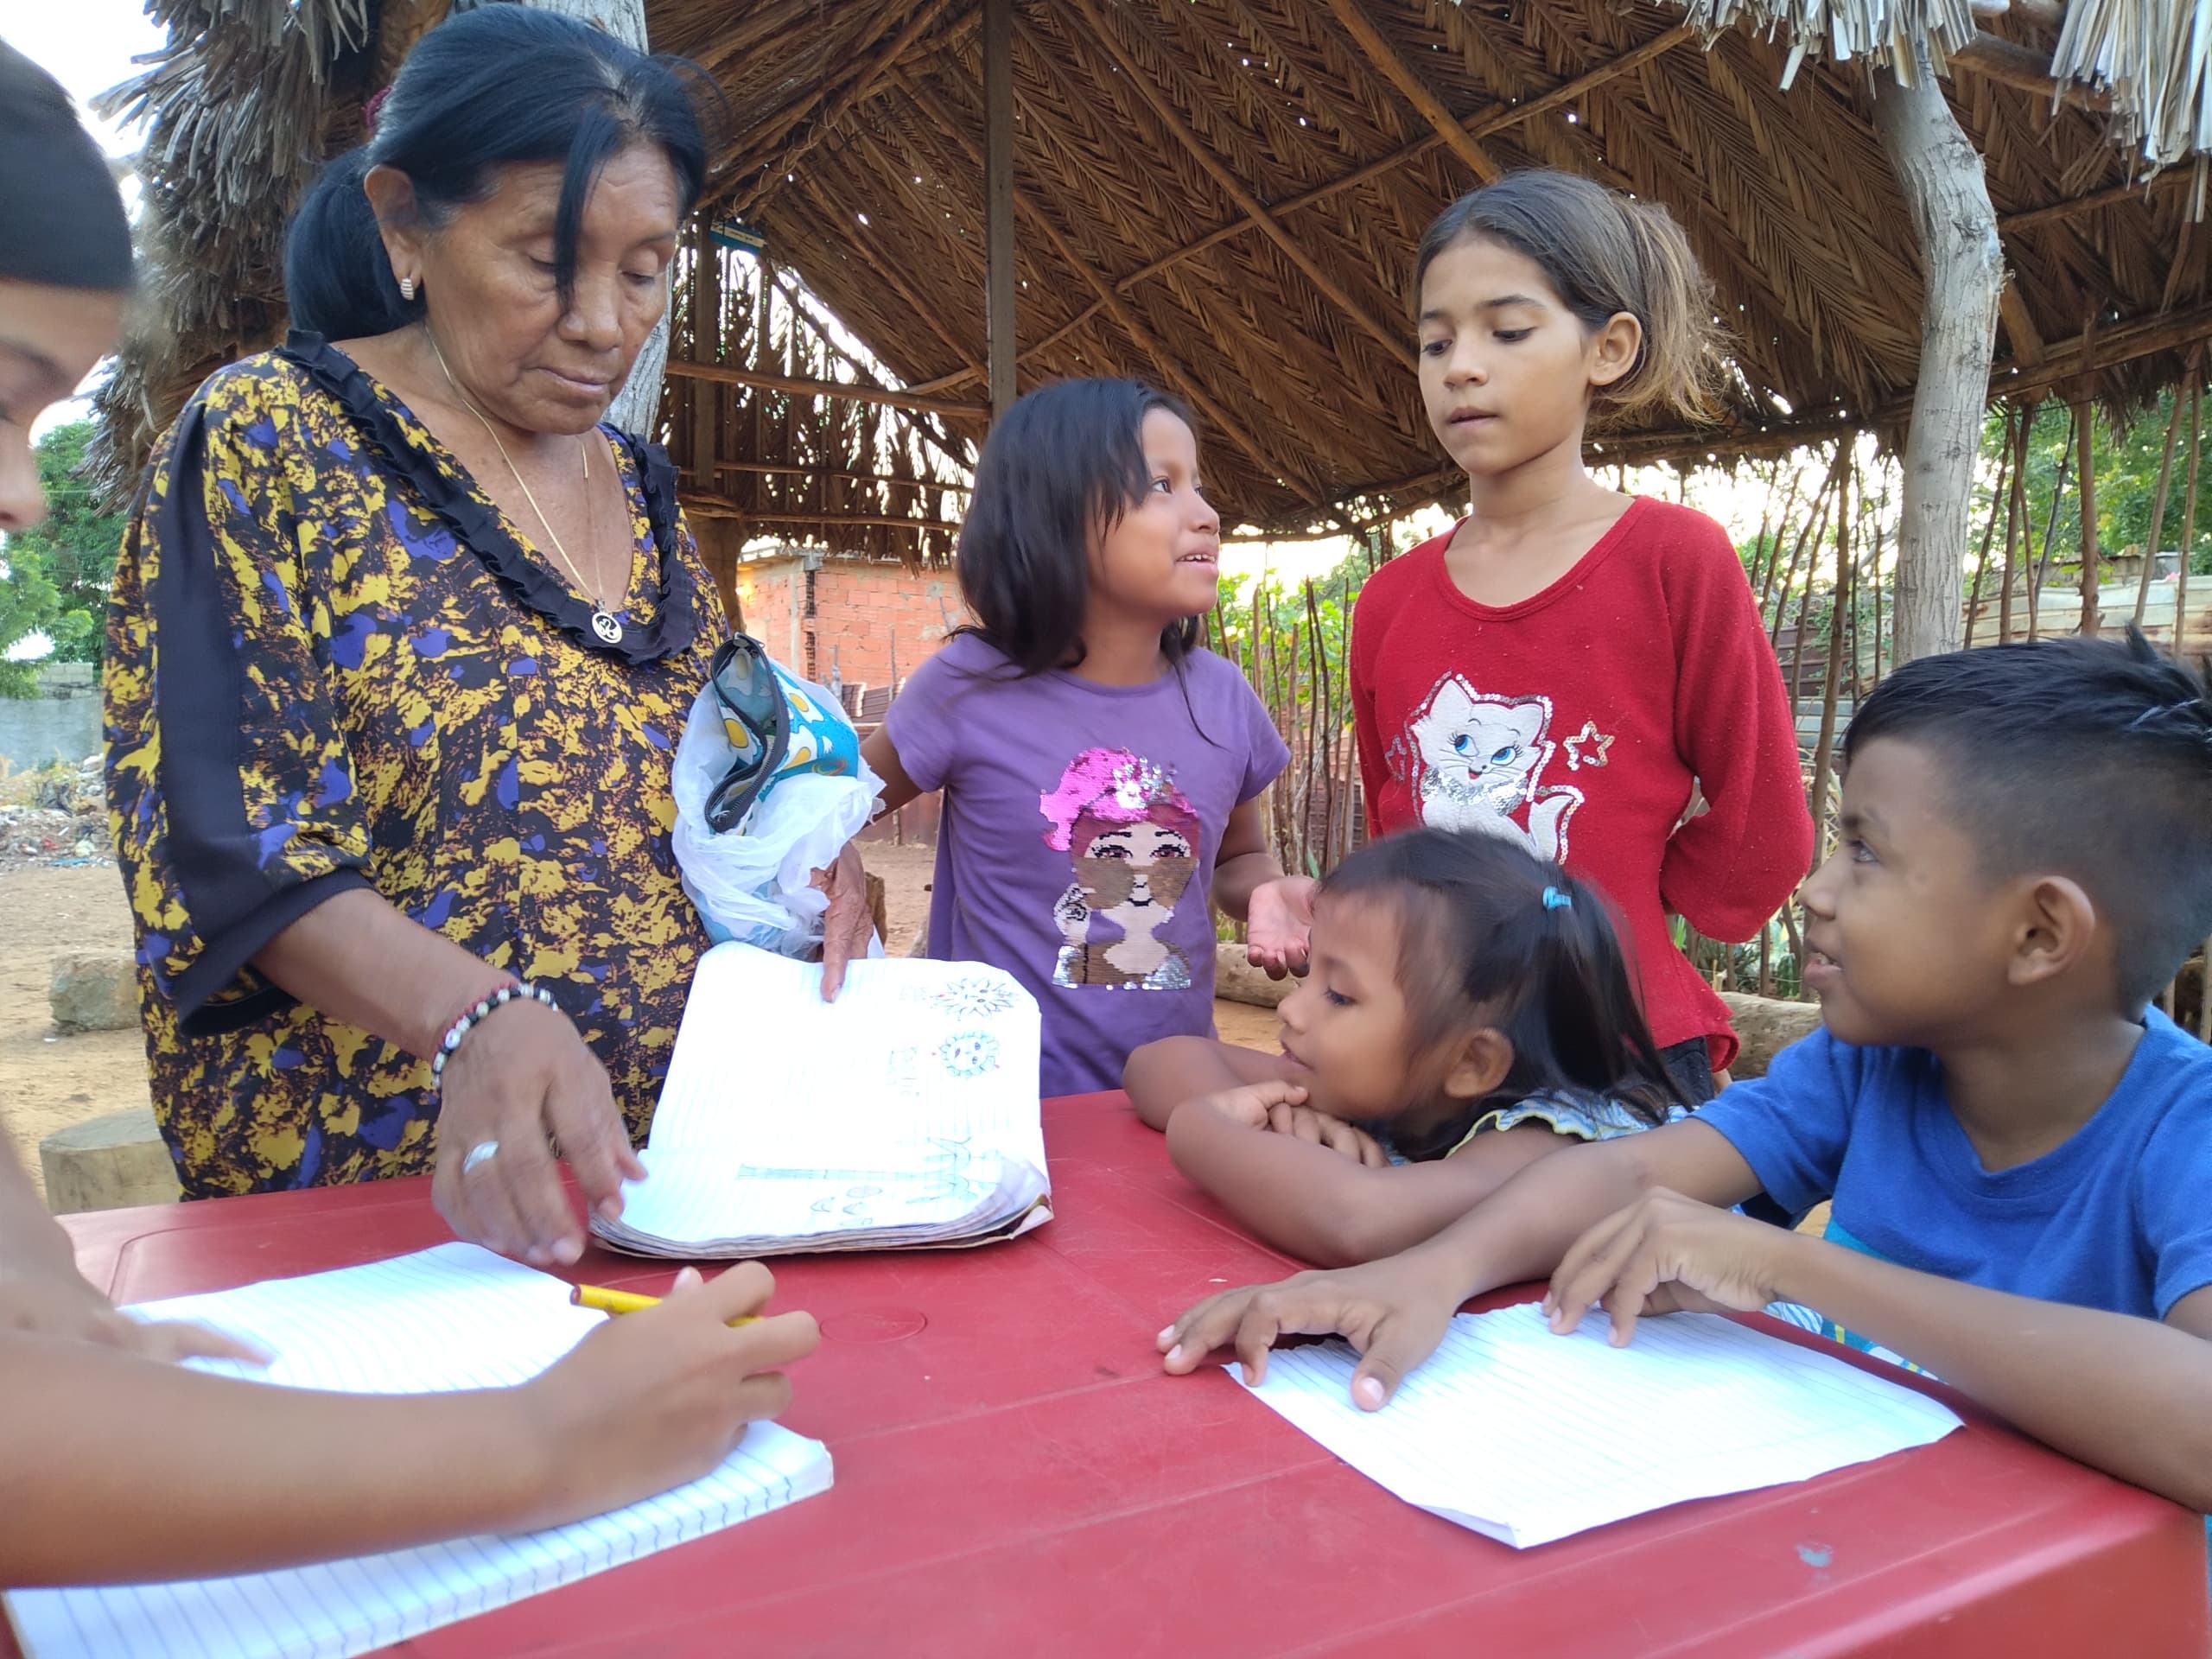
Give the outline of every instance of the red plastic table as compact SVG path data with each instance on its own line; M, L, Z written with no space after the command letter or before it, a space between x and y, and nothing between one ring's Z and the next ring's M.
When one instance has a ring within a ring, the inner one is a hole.
M836 1471L829 1494L418 1640L399 1651L423 1656L949 1655L1539 1655L1549 1659L1660 1655L2207 1656L2205 1539L2199 1517L2021 1440L1948 1395L1968 1424L1939 1444L1795 1485L1687 1504L1519 1553L1399 1503L1215 1373L1171 1380L1159 1372L1153 1333L1211 1287L1280 1276L1284 1262L1245 1238L1181 1179L1119 1096L1048 1102L1046 1118L1057 1219L1015 1243L967 1252L799 1259L777 1265L779 1304L813 1310L825 1341L798 1371L790 1426L829 1442ZM84 1268L122 1301L163 1297L382 1258L446 1239L421 1181L70 1217ZM594 1252L575 1276L657 1290L667 1270ZM1511 1406L1467 1431L1511 1433Z

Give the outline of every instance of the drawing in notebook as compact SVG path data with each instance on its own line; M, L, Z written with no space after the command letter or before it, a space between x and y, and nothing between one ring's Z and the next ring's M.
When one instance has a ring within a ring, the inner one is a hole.
M1373 1414L1352 1406L1349 1391L1357 1357L1341 1341L1280 1351L1270 1356L1264 1382L1250 1392L1355 1469L1417 1507L1519 1548L1682 1502L1791 1482L1938 1440L1961 1424L1942 1402L1826 1353L1709 1313L1684 1313L1641 1320L1630 1346L1611 1347L1602 1309L1566 1336L1552 1333L1535 1302L1476 1315L1459 1314L1433 1356L1406 1378L1390 1404Z
M773 1255L806 1250L965 1246L1014 1236L1051 1219L1050 1198L1037 1092L1040 1020L1035 1001L1007 974L981 964L887 958L853 963L836 1003L821 1001L819 968L732 943L709 950L697 968L643 1160L649 1179L626 1186L620 1219L594 1218L593 1230L613 1247L640 1254L694 1258Z
M833 1469L825 1447L771 1422L753 1423L733 1454L710 1473L656 1497L583 1522L528 1535L477 1537L300 1568L176 1584L9 1592L7 1606L27 1659L154 1659L220 1654L226 1659L286 1659L300 1654L348 1659L752 1518L830 1488ZM279 1385L369 1393L424 1392L517 1385L550 1366L607 1316L571 1305L566 1283L468 1244L451 1244L385 1262L146 1305L131 1311L154 1318L195 1319L246 1338L276 1356L268 1371L202 1361L205 1369Z

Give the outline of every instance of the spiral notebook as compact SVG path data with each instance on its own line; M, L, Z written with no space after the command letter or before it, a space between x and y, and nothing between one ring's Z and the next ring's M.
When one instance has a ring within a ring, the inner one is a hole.
M984 964L895 958L853 963L836 1002L822 1001L820 968L733 942L709 950L698 964L645 1150L648 1179L626 1185L620 1220L593 1219L594 1233L620 1250L685 1259L768 1256L805 1251L966 1247L1015 1236L1052 1218L1039 1097L1039 1009L1012 976Z
M1536 1303L1457 1317L1433 1356L1408 1376L1389 1406L1372 1414L1352 1406L1349 1390L1358 1357L1341 1341L1274 1352L1255 1395L1337 1456L1403 1500L1516 1548L1529 1547L1684 1501L1791 1482L1938 1440L1961 1424L1941 1402L1827 1353L1713 1314L1679 1314L1640 1321L1630 1346L1611 1347L1606 1314L1594 1311L1573 1333L1554 1335Z
M295 1569L195 1582L9 1592L5 1603L26 1659L285 1659L300 1655L349 1659L735 1524L830 1488L833 1468L825 1446L771 1423L756 1423L715 1471L658 1497L572 1525L524 1535L483 1536ZM278 1384L365 1393L410 1393L515 1385L546 1369L608 1316L570 1305L567 1284L468 1244L452 1244L372 1264L144 1305L132 1311L149 1317L196 1319L244 1337L278 1357L269 1370L205 1361L200 1368Z

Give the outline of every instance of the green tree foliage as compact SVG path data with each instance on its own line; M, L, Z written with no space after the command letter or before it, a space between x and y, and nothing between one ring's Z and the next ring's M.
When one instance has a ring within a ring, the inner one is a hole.
M89 421L56 427L40 442L35 456L48 505L48 516L39 526L9 536L0 552L0 655L30 634L44 631L54 645L49 661L96 663L99 660L105 604L126 516L106 511L77 474L94 429ZM27 696L33 692L34 664L0 664L0 695Z

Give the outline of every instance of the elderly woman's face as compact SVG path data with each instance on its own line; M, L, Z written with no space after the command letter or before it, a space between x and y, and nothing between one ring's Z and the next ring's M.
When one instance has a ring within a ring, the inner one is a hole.
M572 293L564 305L554 276L555 227L563 168L552 162L502 168L494 194L455 213L442 228L428 235L386 235L397 276L415 276L422 287L434 336L451 371L478 404L525 432L586 432L605 414L664 309L679 226L679 195L676 175L658 147L638 143L610 158L589 193L582 217ZM370 194L380 194L372 173Z

